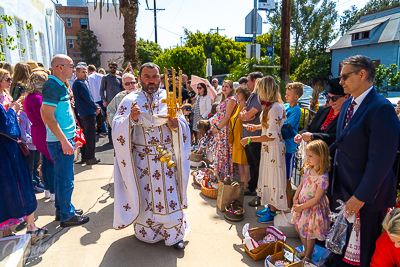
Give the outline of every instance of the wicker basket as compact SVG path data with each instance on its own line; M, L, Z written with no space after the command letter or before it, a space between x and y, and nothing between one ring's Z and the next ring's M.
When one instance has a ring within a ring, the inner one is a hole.
M197 166L196 171L193 171L192 173L194 185L195 183L196 185L201 186L200 183L199 183L196 181L195 177L198 173L199 171L199 167L200 167L202 163L204 163L206 167L206 169L208 168L207 163L204 161L200 161Z
M302 261L294 262L295 260L295 254L292 248L290 247L286 244L281 241L277 241L275 245L274 253L269 260L269 263L270 261L273 265L277 260L284 260L285 251L283 249L279 251L277 251L278 246L279 244L282 248L284 246L289 249L290 252L292 253L293 257L292 263L286 265L286 267L302 267L304 262Z
M218 192L218 188L214 189L209 189L203 186L202 181L200 185L201 187L201 193L205 196L209 198L216 199L217 199ZM218 174L213 170L211 169L207 169L212 172L213 172L217 179L219 184L220 180Z
M191 152L190 156L190 160L196 162L201 162L203 159L203 154L198 154L195 152Z
M276 250L275 246L277 242L273 242L259 245L258 247L250 251L247 247L242 241L245 251L251 256L253 260L259 260L264 259L269 255L273 255L275 250ZM249 229L249 233L250 237L254 239L256 241L262 240L266 235L266 233L267 227L259 227L255 228ZM283 251L283 245L280 245L278 249L277 250L278 252Z

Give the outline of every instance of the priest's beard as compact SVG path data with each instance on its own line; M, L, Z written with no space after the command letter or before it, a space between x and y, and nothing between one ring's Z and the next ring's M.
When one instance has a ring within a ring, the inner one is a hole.
M156 83L150 82L147 84L143 83L141 84L142 88L143 91L149 94L153 94L159 89L160 83L161 82Z

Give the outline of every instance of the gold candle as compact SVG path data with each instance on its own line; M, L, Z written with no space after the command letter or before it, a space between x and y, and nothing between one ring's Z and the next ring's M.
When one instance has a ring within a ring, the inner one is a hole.
M173 101L176 105L176 81L175 79L176 77L174 68L172 66L171 70L172 69L173 89Z
M182 71L183 70L179 69L179 97L178 95L179 109L183 108L182 107Z
M165 82L165 86L167 97L167 103L169 103L169 90L168 77L168 73L165 67L164 70Z

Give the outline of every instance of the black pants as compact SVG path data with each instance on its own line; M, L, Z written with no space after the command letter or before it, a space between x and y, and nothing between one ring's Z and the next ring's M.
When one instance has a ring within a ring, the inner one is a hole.
M250 180L248 183L248 188L251 192L252 191L256 190L258 182L259 172L261 153L261 143L250 143L245 147L245 151L248 163L250 167Z
M30 154L26 156L27 161L30 168L31 177L34 185L36 186L37 185L41 182L40 178L40 174L38 168L40 164L40 152L37 150L29 150L30 152Z
M82 156L82 160L87 160L91 159L95 157L96 130L95 126L96 120L96 115L94 114L90 114L92 115L88 115L83 118L81 118L82 124L81 124L83 132L85 137L86 143L82 146L81 150Z

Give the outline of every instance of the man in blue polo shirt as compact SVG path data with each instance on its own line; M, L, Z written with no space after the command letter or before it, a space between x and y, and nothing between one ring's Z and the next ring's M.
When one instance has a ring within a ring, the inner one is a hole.
M89 218L82 215L84 211L75 209L71 202L71 198L74 185L74 151L75 124L73 112L71 107L67 88L64 83L70 78L75 71L75 67L71 58L65 55L60 54L53 57L51 64L54 75L50 75L48 81L43 85L42 96L43 100L42 111L47 127L47 146L51 157L54 162L55 174L55 195L56 221L61 221L59 226L64 227L79 225L89 222Z

